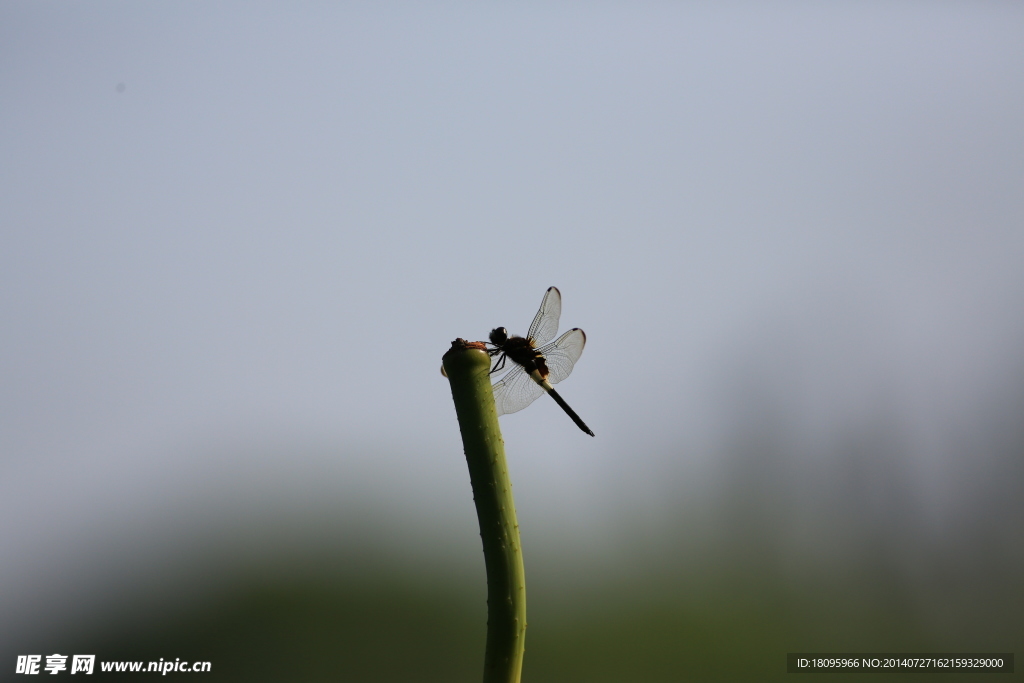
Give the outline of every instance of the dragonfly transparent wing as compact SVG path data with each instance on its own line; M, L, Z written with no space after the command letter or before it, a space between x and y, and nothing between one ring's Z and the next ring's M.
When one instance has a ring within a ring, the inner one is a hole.
M505 376L492 387L498 415L510 414L524 409L539 397L546 391L530 377L522 367L508 359L507 363L514 366ZM538 349L545 357L550 372L548 380L551 384L555 384L567 378L581 355L586 341L584 332L577 327L564 334L557 340Z
M541 305L530 326L527 338L532 339L536 347L548 342L554 337L558 329L561 310L561 299L559 290L555 287L549 287L543 298Z
M586 341L585 333L580 328L573 328L565 333L555 341L540 348L539 352L544 356L550 373L548 379L551 384L556 384L567 378L571 373L576 362L582 354Z
M520 411L528 406L539 397L545 393L544 389L539 385L525 372L521 366L511 363L515 366L505 377L492 386L498 416Z

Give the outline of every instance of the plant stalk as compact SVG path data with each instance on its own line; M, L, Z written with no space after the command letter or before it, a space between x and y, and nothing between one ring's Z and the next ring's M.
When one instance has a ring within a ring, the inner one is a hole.
M458 338L443 358L443 371L449 379L467 460L483 545L487 582L488 622L483 683L518 683L521 677L526 626L525 573L513 497L489 374L491 359L483 342L467 342Z

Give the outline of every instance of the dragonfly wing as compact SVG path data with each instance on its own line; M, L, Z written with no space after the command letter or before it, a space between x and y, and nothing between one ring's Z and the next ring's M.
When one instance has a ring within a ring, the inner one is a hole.
M544 389L539 385L526 373L522 367L508 361L515 366L506 376L492 386L498 416L514 413L524 409L539 397L545 393Z
M545 357L549 372L548 382L555 384L567 378L571 373L575 363L580 357L583 351L586 341L585 333L580 328L573 328L565 333L555 341L540 348L539 352Z
M554 337L558 329L561 310L561 299L559 290L555 287L549 287L545 294L540 307L530 326L527 337L532 340L535 346L539 346L548 342Z

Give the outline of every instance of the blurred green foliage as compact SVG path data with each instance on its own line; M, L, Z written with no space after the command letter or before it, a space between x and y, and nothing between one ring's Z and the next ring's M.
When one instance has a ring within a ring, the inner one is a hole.
M960 486L946 496L943 516L927 516L928 507L914 497L915 479L897 430L863 429L833 445L842 458L793 459L790 436L773 434L773 423L737 436L719 493L703 500L680 494L678 505L661 516L659 529L632 519L608 531L620 541L605 546L605 564L591 566L571 542L558 543L556 553L539 551L543 529L524 529L529 613L523 681L561 683L786 680L786 652L1016 652L1024 639L1024 534L1024 437L1022 401L1010 401L1005 411L963 438ZM319 543L296 542L296 530L258 536L268 552L259 562L237 556L223 537L231 561L216 563L213 551L191 544L191 578L158 585L115 585L89 619L41 643L49 652L96 653L99 659L146 661L175 657L212 662L213 672L191 678L204 681L478 681L481 677L486 624L483 556L476 567L415 561L415 552L402 555L326 532ZM1005 681L1006 675L975 673L870 674L870 680ZM813 681L850 680L860 674L805 674ZM153 680L153 675L107 674L118 681ZM334 516L320 520L335 529Z
M948 640L925 623L912 601L893 599L896 579L878 574L796 585L763 566L751 564L702 572L654 575L638 581L620 580L579 592L570 600L543 600L546 587L534 592L523 680L541 682L783 680L788 651L953 651L965 648L1012 651L1023 633L1002 631L1004 637L974 642ZM152 613L125 614L120 626L103 633L79 634L69 646L75 652L95 652L104 660L144 660L172 657L213 662L213 673L200 676L203 681L476 681L481 674L486 615L477 585L470 591L438 576L433 583L415 582L384 566L337 579L247 580L240 577L234 587L171 617ZM874 675L871 680L924 680L922 674ZM809 674L815 681L848 680L848 674ZM978 675L942 674L942 681L975 680ZM120 680L132 680L131 674L107 674ZM1020 595L1006 597L1021 605ZM152 674L133 677L146 681Z

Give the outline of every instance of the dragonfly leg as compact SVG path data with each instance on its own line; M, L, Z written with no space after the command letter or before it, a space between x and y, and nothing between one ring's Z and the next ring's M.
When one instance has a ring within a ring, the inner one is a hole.
M494 368L490 372L489 374L493 374L501 370L505 367L506 354L502 353Z

